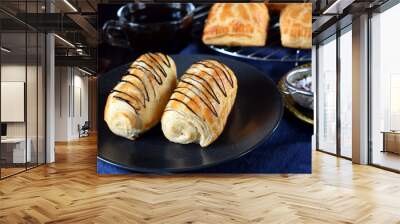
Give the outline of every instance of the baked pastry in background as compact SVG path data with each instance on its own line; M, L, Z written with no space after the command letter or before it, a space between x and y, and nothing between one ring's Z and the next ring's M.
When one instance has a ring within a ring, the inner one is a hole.
M173 142L182 144L195 143L199 143L201 147L206 147L216 140L222 132L227 121L227 119L235 100L237 91L237 80L232 70L225 65L215 60L204 60L194 64L185 72L173 93L165 109L161 122L162 126L162 130L166 138Z
M289 3L265 3L269 11L280 11L284 9L288 4L291 4Z
M141 56L135 61L131 65L126 74L122 77L121 81L117 84L107 98L104 114L104 119L111 131L115 134L132 140L138 137L142 133L154 126L160 121L163 111L177 83L176 68L174 61L169 56L159 53L148 53Z
M293 48L297 48L308 49L312 47L312 3L294 3L292 4L288 4L282 11L280 15L280 23L281 41L283 46Z
M215 3L212 7L209 13L204 29L202 39L205 44L214 45L241 46L264 46L267 38L267 29L269 18L268 10L264 3Z

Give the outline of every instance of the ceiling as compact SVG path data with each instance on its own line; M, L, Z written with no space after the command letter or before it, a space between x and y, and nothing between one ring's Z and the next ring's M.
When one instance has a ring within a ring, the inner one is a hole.
M47 0L47 10L45 0L0 0L0 25L3 33L2 38L2 45L14 50L8 56L22 57L28 53L28 55L35 54L36 50L35 40L31 43L33 36L29 34L27 40L28 44L27 52L25 50L25 32L28 27L30 31L49 32L56 32L62 39L56 38L55 42L56 46L56 55L63 56L78 57L85 56L84 61L90 56L92 64L96 59L97 33L97 4L116 3L124 3L133 1L113 0ZM324 11L333 5L344 5L347 7L349 3L360 4L368 4L385 1L387 0L308 0L299 2L313 2L313 18L314 34L318 34L325 28L323 25L339 17L331 14L325 15ZM63 39L75 45L74 47L62 40ZM46 13L50 11L51 7L52 14ZM91 69L96 69L94 64ZM344 4L336 4L342 2ZM63 57L63 60L67 59Z
M56 65L58 61L58 56L85 57L84 59L74 61L86 61L84 64L92 70L96 70L96 37L97 32L96 27L96 17L97 3L106 1L80 0L71 0L67 1L61 0L48 0L46 9L46 0L0 0L0 24L2 32L1 39L2 46L12 51L7 53L2 51L2 60L10 62L25 62L26 58L30 59L37 58L38 52L43 49L43 44L37 44L37 35L45 31L55 33L59 36L55 39L56 53ZM44 41L43 36L40 36L38 40ZM50 11L50 7L52 14L46 13Z
M2 46L12 51L8 53L1 51L3 61L21 63L27 59L32 61L44 47L41 43L37 44L37 37L38 33L47 32L53 32L59 36L55 38L56 54L56 64L69 65L75 62L74 66L82 66L94 71L96 70L97 50L97 4L116 3L124 3L133 1L105 0L4 0L0 0L0 17L1 41ZM39 41L44 40L43 36L39 36Z

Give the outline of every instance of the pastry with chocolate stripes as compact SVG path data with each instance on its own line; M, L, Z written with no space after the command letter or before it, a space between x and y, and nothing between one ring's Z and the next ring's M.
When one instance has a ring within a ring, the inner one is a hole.
M194 64L183 74L166 107L161 120L162 130L166 138L172 142L184 144L193 143L198 143L202 147L206 147L216 140L222 132L226 123L231 110L235 101L238 86L236 78L232 70L225 65L215 60L203 60Z
M173 59L168 56L161 53L148 53L141 56L131 64L129 68L120 81L114 88L109 95L106 104L104 114L104 119L111 131L115 134L132 140L136 138L142 133L151 128L159 122L168 100L176 86L177 80L176 71L176 67Z

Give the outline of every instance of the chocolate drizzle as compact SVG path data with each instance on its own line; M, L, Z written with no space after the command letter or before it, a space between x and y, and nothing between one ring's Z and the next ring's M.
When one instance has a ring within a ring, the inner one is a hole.
M120 82L128 83L139 91L143 99L144 100L140 100L137 96L129 94L125 92L118 90L118 84L110 93L117 92L112 96L116 99L123 101L127 103L134 109L137 114L140 109L134 106L131 101L125 98L121 97L121 95L125 95L141 104L143 108L146 108L146 101L149 103L150 99L146 84L143 79L143 76L147 76L149 85L153 88L154 97L156 97L156 88L153 83L151 79L154 79L158 85L163 85L163 80L162 76L167 77L167 74L163 67L160 63L156 58L160 58L163 64L169 67L171 66L169 59L166 55L160 54L154 54L154 56L150 53L140 57L144 59L136 60L129 69L123 76ZM127 80L126 76L129 76L139 80L142 85L142 88L131 81ZM135 74L133 70L140 70L144 75L139 75ZM146 57L151 62L146 62L143 57ZM164 75L160 75L159 71L160 72ZM164 55L165 61L163 58Z
M224 65L218 62L217 63L222 66L222 68L217 65L211 61L207 60L205 61L201 61L194 64L192 66L181 78L180 84L178 86L174 91L175 94L180 94L186 97L190 101L194 102L199 108L199 105L193 96L197 96L200 100L212 113L216 117L218 117L218 113L212 101L212 98L217 104L221 104L217 94L212 86L210 82L214 81L218 88L221 92L224 97L227 97L227 89L225 88L224 81L220 73L222 72L224 76L229 83L233 89L233 78L229 72L228 68ZM193 108L182 100L179 100L175 98L170 99L185 105L190 111L200 118L203 118L195 113ZM214 75L198 67L199 65L214 70ZM193 93L192 96L185 93L185 91L180 91L180 89L184 89ZM198 74L189 71L194 68L199 70ZM204 74L209 76L212 78L207 79L200 74ZM211 63L211 65L205 64L207 63ZM218 81L216 78L217 75Z
M122 101L126 103L131 106L134 110L136 114L138 114L138 110L140 110L134 106L135 105L132 105L130 101L119 96L113 96L114 98Z
M162 66L157 59L156 59L150 54L146 54L146 55L149 59L150 60L155 63L153 64L159 69L157 70L161 71L165 78L166 76L167 78L167 75L165 71L162 67Z
M122 79L121 81L120 79L120 83L123 82L123 83L127 83L134 87L141 93L143 99L144 105L146 101L149 102L149 97L147 92L146 90L144 95L143 90L144 89L142 89L134 83L130 81Z
M190 77L190 79L193 80L195 79L191 78L190 76L193 76L197 78L202 80L207 86L205 86L201 83L200 83L210 94L215 100L218 104L220 103L217 96L209 82L205 79L199 75L192 73L185 73L183 77L181 78L183 79L189 76ZM196 80L195 80L197 82L200 82ZM224 94L225 96L227 95L225 94Z
M112 93L115 92L129 97L129 98L133 99L140 104L145 108L145 101L141 101L137 96L129 94L125 92L114 89L110 92Z
M186 94L182 93L184 92L179 91L179 89L187 89L187 90L192 92L194 95L198 96L200 100L204 103L215 116L218 117L218 113L217 113L216 109L212 103L207 97L203 98L201 95L197 95L195 91L194 92L191 88L185 87L177 87L174 91L174 93L178 93L184 95L191 100L194 100L191 97Z
M145 62L144 62L151 70L151 71L145 67L141 65L137 64L132 65L130 68L132 69L136 69L140 70L144 73L147 74L147 73L152 75L157 83L160 85L162 84L162 79L154 69L155 68L149 67L149 65Z
M142 92L144 89L144 91L146 95L147 101L149 101L149 94L146 87L145 83L138 75L128 72L126 73L125 74L123 78L123 80L125 76L130 76L140 81L143 87ZM153 91L155 92L154 88L153 86ZM150 80L149 81L151 84Z
M211 68L215 70L215 68L216 68L222 72L232 88L234 87L234 84L233 79L230 73L227 73L228 70L226 66L223 64L217 61L213 60L208 60L210 61L206 61L214 65L214 67L208 67ZM221 65L223 66L223 69L218 66Z
M204 70L202 70L203 72L211 77L213 77L214 80L217 84L219 88L225 97L227 96L226 94L226 90L225 85L223 79L218 72L214 70L214 71L220 82L217 81L213 75L208 72ZM197 62L197 63L194 64L197 65L201 65L207 68L211 68L209 67L205 64L201 62Z
M171 66L171 64L169 60L167 55L161 54L157 54L160 55L161 58L163 62L166 66L170 68ZM164 56L164 60L163 58Z
M208 60L205 61L203 61L195 63L196 64L198 64L210 69L214 70L215 72L218 76L219 77L222 84L223 86L223 82L222 79L216 69L217 69L222 72L226 79L229 83L232 88L233 88L233 80L230 74L226 72L228 68L224 67L224 70L215 64L222 65L224 65L220 63L216 61L215 60L216 64L215 63L214 65L214 61ZM204 63L205 62L210 63L214 66L210 66Z
M167 55L160 53L148 53L147 55L155 60L153 55L159 56L160 59L163 63L165 65L169 68L171 67L171 64Z
M196 114L194 110L184 102L183 101L176 98L171 98L170 101L176 101L186 106L186 108L187 108L194 114L199 117L201 117L197 114Z
M197 87L194 87L200 91L198 92L204 92L199 88L195 85L197 84L191 83L193 82L189 82L186 80L191 80L201 85L206 91L218 104L220 103L218 98L215 94L215 93L212 89L210 90L201 82L191 77L183 77L185 78L181 80L181 81L187 84L194 86L195 86Z

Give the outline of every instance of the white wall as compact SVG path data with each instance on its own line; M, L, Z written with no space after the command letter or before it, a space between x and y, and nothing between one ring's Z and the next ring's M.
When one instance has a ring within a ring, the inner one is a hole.
M1 68L1 81L18 81L25 82L25 63L24 65L14 64L9 64L7 65L2 65ZM25 123L23 122L15 122L11 123L7 123L7 137L25 137ZM7 108L2 108L0 109L4 110Z
M73 109L72 130L71 134L74 138L78 138L78 130L77 128L78 124L83 125L85 121L88 121L88 77L84 77L79 71L78 75L76 74L77 70L75 70L74 80L73 84L74 88L74 93L73 91L74 96L71 96L73 99L74 108Z
M39 163L44 163L44 147L45 143L44 134L45 134L44 127L44 84L43 80L44 76L41 66L37 67L31 65L25 66L25 63L6 63L1 66L1 81L15 82L16 81L26 83L26 108L21 108L26 111L27 119L23 122L7 122L7 138L25 138L25 134L29 140L30 147L32 151L32 161L36 163L36 158L39 158ZM1 110L6 110L10 108L1 108ZM37 152L40 155L37 157Z
M26 73L26 69L25 64L21 65L22 64L5 64L1 66L1 81L10 82L15 81L22 82L26 82L25 77ZM11 122L7 124L7 137L25 137L25 122ZM34 97L36 100L36 89L28 89L27 96L28 96L27 103L34 101L34 100L29 98ZM27 69L28 73L28 77L36 76L36 68L32 66L28 66ZM34 120L36 124L36 114L27 113L28 123ZM28 83L31 84L36 85L36 82L32 83ZM1 108L2 110L6 110L8 108ZM28 124L28 127L33 126ZM36 109L36 102L34 106Z
M69 80L68 71L70 70L66 67L56 67L55 70L55 141L68 141L68 115L69 117L68 110L69 107L68 102L69 98L68 94Z
M67 67L56 67L56 75L55 108L55 126L56 130L55 137L55 141L69 141L78 138L78 124L83 125L85 121L88 121L88 78L82 75L85 75L75 68Z

